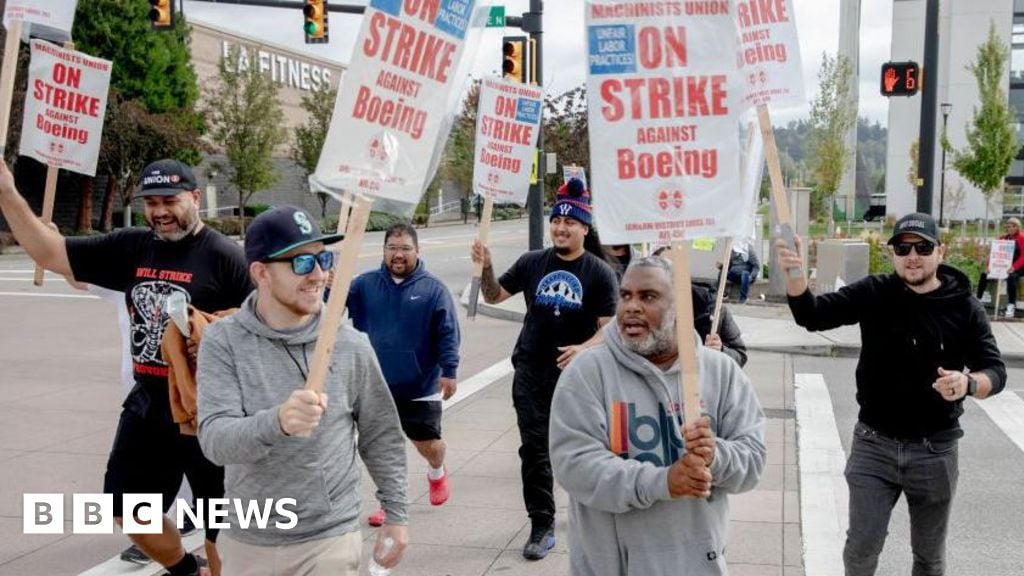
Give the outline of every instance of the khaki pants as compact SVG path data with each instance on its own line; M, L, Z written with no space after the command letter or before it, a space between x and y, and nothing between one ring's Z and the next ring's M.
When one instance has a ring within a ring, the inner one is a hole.
M340 536L283 546L255 546L239 542L231 537L229 532L222 532L217 544L222 563L222 576L358 576L362 544L361 533L357 531Z

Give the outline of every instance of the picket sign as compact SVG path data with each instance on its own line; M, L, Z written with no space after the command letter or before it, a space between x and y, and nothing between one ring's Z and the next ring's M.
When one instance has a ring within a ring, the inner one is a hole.
M354 201L353 193L345 192L341 194L340 205L337 227L337 234L346 234Z
M713 317L712 325L710 333L717 334L719 329L721 313L727 279L728 269L733 243L733 238L729 237L725 243L720 276Z
M677 319L690 319L690 321L676 321L676 335L680 367L680 396L684 409L684 418L686 423L692 423L700 417L700 402L696 354L696 345L692 328L693 308L691 285L689 242L673 241L668 254L673 266L673 285L677 287L675 301Z
M371 198L357 194L348 227L350 233L342 240L336 273L332 283L328 301L321 313L319 333L310 366L310 371L305 384L305 389L323 393L325 389L325 381L336 340L338 329L341 323L347 297L357 266L359 254L373 202Z
M49 224L52 220L55 201L55 195L58 176L59 172L59 168L48 165L45 183L43 204L41 215L41 219L44 224ZM38 287L42 287L44 282L44 268L37 263L34 270L33 284ZM74 50L74 42L68 41L63 44L63 48L70 50Z
M478 306L479 293L483 269L483 264L481 260L480 262L474 262L467 314L468 319L475 319ZM488 243L493 209L493 198L489 195L484 197L478 231L477 239L481 245L486 247Z
M4 157L10 121L10 111L12 102L14 85L17 68L17 61L20 43L22 24L19 19L11 22L7 30L4 55L0 75L0 158Z

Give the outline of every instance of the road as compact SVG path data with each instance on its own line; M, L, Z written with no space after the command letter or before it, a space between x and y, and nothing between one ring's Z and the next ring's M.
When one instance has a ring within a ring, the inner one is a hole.
M961 424L966 433L960 444L960 473L947 546L947 575L1019 576L1024 570L1024 549L1021 545L1020 518L1024 517L1024 500L1021 496L1024 474L1024 453L1007 435L1014 432L1000 427L972 398L966 402ZM793 356L794 373L821 374L827 385L843 450L849 454L852 430L857 418L854 373L857 359ZM889 534L879 565L878 575L909 575L911 568L909 521L905 500L901 498L890 523ZM1024 395L1024 370L1010 369L1008 377L1009 384L1003 395Z

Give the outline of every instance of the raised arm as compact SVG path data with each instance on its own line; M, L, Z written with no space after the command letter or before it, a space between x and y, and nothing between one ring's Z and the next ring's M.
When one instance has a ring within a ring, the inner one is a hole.
M33 213L29 205L16 188L13 175L4 161L0 158L0 211L3 215L16 239L35 262L44 268L73 279L73 275L67 254L63 236L58 232L48 227Z

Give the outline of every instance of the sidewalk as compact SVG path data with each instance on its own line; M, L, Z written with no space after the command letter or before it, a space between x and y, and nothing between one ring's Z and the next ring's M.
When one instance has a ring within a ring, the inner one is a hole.
M752 302L744 305L726 303L740 329L748 351L760 351L820 356L858 356L861 344L859 326L846 326L832 330L812 333L794 323L788 307L783 304L769 304ZM995 321L989 320L999 348L1008 367L1019 368L1024 367L1024 321L1002 319ZM521 322L525 314L525 303L520 296L497 305L491 305L480 302L478 313L493 317ZM461 302L464 307L468 304L468 289L462 293Z

